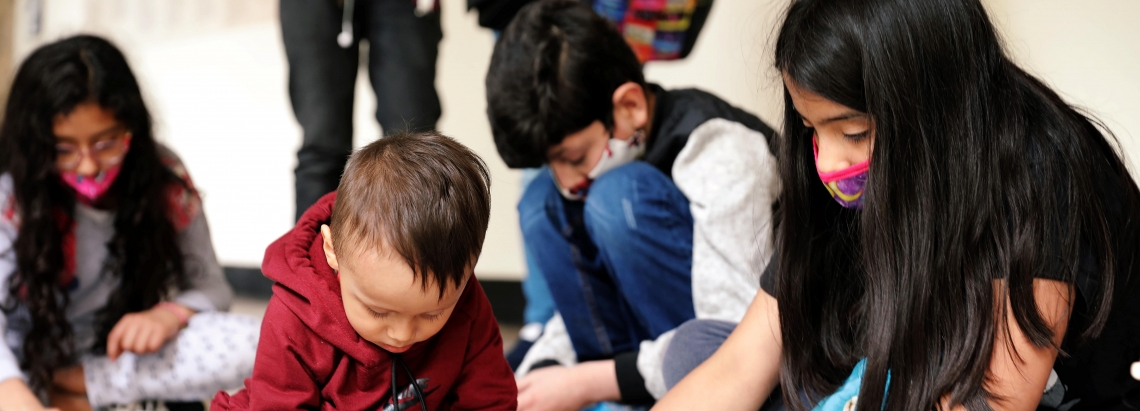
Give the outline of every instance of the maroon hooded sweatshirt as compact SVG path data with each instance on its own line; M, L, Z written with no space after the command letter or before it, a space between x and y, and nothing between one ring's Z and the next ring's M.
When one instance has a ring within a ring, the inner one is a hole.
M345 314L339 282L323 253L320 226L329 222L335 197L334 192L324 197L304 214L294 229L269 246L263 262L263 273L276 282L263 322L253 375L245 384L246 388L232 396L220 391L211 404L211 410L375 410L394 411L423 409L408 374L413 374L429 410L515 410L517 402L517 387L511 370L504 357L501 336L489 303L478 281L469 281L452 314L439 333L402 354L392 354L359 336L351 326ZM396 407L391 404L392 391L398 391Z

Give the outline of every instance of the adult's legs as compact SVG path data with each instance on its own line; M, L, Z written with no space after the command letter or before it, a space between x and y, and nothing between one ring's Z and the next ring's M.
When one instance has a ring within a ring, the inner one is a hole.
M687 199L666 175L647 163L635 161L603 174L591 186L585 204L585 219L590 238L597 244L603 262L621 296L621 313L630 316L629 323L636 325L629 336L637 341L656 337L695 317L691 279L693 223Z
M241 387L244 379L252 375L260 327L260 322L254 317L225 313L202 313L192 316L188 325L175 339L168 342L156 353L144 355L125 353L115 361L103 356L85 358L82 362L88 400L93 408L117 404L128 404L143 400L196 401L212 398L217 391Z
M435 87L438 45L442 37L439 11L422 16L415 15L415 2L410 0L375 0L356 3L363 15L364 32L369 42L369 77L377 98L376 118L386 135L401 131L421 131L434 129L441 114L440 102Z
M303 141L297 156L298 164L295 170L296 188L296 219L323 195L335 190L351 150L353 138L352 115L355 81L358 65L358 49L356 43L347 49L340 47L335 40L341 29L342 11L335 1L291 0L280 0L280 15L284 45L289 66L289 93L294 113L303 131Z

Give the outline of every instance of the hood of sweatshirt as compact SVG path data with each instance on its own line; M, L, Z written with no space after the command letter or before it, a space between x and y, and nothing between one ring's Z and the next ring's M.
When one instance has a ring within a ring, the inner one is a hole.
M358 335L349 322L344 310L340 285L336 273L328 264L323 249L323 239L320 233L321 226L329 223L336 196L335 192L323 197L305 212L295 227L268 247L263 262L263 273L275 282L273 294L308 327L344 353L366 365L373 366L392 355Z
M486 410L507 411L516 409L517 385L503 354L501 335L490 304L477 280L469 280L450 317L438 333L401 354L392 354L359 336L349 322L344 310L339 281L325 259L319 228L329 222L336 193L322 198L303 215L296 227L268 247L262 268L265 275L276 282L264 319L253 375L246 383L247 388L232 396L220 391L210 407L217 410L277 409L379 409L387 411L438 410Z

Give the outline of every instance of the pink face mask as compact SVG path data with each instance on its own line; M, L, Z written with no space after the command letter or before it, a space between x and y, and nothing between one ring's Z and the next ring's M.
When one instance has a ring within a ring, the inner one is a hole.
M817 167L817 171L821 180L835 200L843 207L860 210L863 208L863 194L866 183L869 166L869 160L841 170L826 173L818 172L818 149L815 137L813 135L813 152Z
M118 164L92 176L82 176L75 172L62 172L61 175L63 181L73 188L79 196L80 200L88 204L93 203L107 192L121 171L122 164Z

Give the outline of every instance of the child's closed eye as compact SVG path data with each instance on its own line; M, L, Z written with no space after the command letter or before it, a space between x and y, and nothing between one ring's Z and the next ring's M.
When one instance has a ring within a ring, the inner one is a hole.
M377 312L369 308L366 308L369 314L370 315L375 318L384 318L388 316L390 314L386 312L384 313Z
M429 321L433 321L437 320L442 317L443 312L438 314L422 314L421 317Z
M850 141L855 142L859 142L865 139L870 135L870 130L858 133L850 134L844 134L844 137Z

